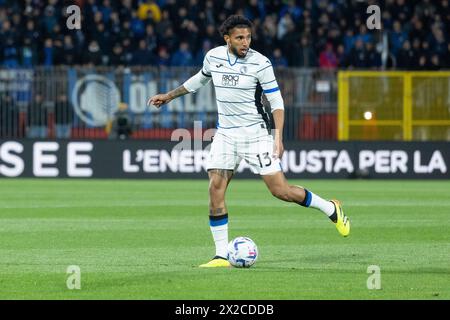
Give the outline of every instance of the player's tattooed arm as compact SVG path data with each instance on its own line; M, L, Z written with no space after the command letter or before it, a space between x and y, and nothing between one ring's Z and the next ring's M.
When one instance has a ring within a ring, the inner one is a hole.
M157 107L158 108L162 105L168 103L174 99L178 97L182 96L190 92L182 85L181 86L164 94L158 94L150 98L147 103L149 105L153 105Z
M172 100L176 98L184 95L190 92L182 85L177 88L167 93L167 94L171 99Z

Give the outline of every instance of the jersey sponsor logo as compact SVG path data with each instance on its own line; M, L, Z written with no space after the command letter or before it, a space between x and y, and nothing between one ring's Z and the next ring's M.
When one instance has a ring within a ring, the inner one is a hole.
M234 86L234 87L238 85L239 81L239 75L235 75L225 74L222 77L222 85L225 86Z

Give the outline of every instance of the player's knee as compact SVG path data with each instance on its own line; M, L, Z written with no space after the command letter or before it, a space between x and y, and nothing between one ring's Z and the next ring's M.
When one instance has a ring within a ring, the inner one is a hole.
M218 192L222 190L223 188L222 184L214 181L211 181L209 185L209 191L212 192Z
M209 186L209 193L211 197L220 197L224 195L226 187L225 188L222 184L218 183L211 182Z

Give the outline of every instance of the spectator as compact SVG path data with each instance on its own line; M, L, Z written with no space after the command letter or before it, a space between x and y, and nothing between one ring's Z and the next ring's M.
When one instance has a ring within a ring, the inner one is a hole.
M397 62L397 67L400 69L406 70L413 69L416 61L418 59L417 55L415 51L411 49L411 45L409 40L406 40L403 44L402 48L399 51L396 58Z
M285 52L289 52L289 48L293 45L292 44L296 42L298 38L298 32L296 29L294 24L289 24L286 31L283 36L280 40L279 44L274 47L279 48ZM273 51L273 50L274 49L270 50Z
M400 49L407 38L407 33L402 30L400 22L396 20L393 25L393 30L390 35L390 40L391 42L392 52L395 56Z
M163 46L159 48L158 52L157 65L162 67L166 67L170 65L170 55L166 47Z
M54 6L53 6L49 4L45 7L44 12L44 16L42 20L42 24L45 34L50 35L55 26L58 22L56 15Z
M328 69L333 69L337 67L338 63L337 57L333 47L331 43L328 43L323 51L321 52L319 60L319 65L321 68Z
M164 44L164 45L170 54L172 54L176 49L178 45L178 38L175 34L173 28L172 29L171 27L166 30L161 38L161 42L160 43Z
M422 53L419 57L419 64L417 69L421 71L423 71L429 69L431 65L430 64L428 58L428 56Z
M302 13L302 9L301 7L297 5L295 0L287 0L283 6L280 11L280 17L284 16L285 14L289 14L295 22L299 22L301 18Z
M53 40L50 38L45 39L44 48L43 54L41 60L42 65L47 66L51 66L54 64L55 50L53 44Z
M358 39L355 44L355 46L351 51L348 57L348 66L352 68L365 68L366 66L366 53L364 49L364 44L362 40L363 39Z
M189 45L186 41L182 41L179 46L179 48L173 55L171 61L171 65L174 66L181 66L185 67L194 65L192 55L189 49Z
M435 53L431 57L431 61L429 67L430 70L432 70L436 71L441 69L442 67L439 55Z
M60 65L64 63L63 48L63 40L61 37L57 37L53 42L53 48L52 50L53 60L51 65Z
M287 59L282 55L282 52L280 48L275 48L275 49L273 52L271 59L272 65L275 67L287 67L288 65Z
M117 12L120 20L131 20L132 18L132 14L135 13L135 10L133 6L133 0L121 0Z
M254 20L261 17L260 10L258 2L258 0L250 0L244 8L244 12L245 16L251 20Z
M155 24L155 29L156 33L160 36L170 27L173 27L173 23L171 19L170 18L170 14L168 10L166 9L165 8L162 12L162 17L159 23ZM149 25L153 26L154 25L150 23L146 25L149 26Z
M161 19L161 11L159 7L156 3L156 2L152 0L142 1L138 8L138 18L144 21L149 19L155 23L158 23Z
M147 44L146 40L140 40L139 43L139 48L133 53L132 64L135 65L155 65L156 63L156 59L151 51L147 48Z
M441 55L445 53L447 49L447 42L443 33L442 29L438 28L434 28L430 41L432 50L435 54Z
M423 22L416 16L415 15L411 22L412 24L412 28L410 32L409 33L409 38L417 37L418 38L422 41L426 39L427 35L427 32L424 28Z
M339 44L337 48L337 52L338 66L342 68L346 68L348 64L346 52L345 54L345 48L343 44Z
M206 33L203 37L204 40L208 40L211 44L212 47L216 47L220 43L222 43L222 40L219 35L214 25L208 24L206 27Z
M0 138L6 138L17 137L18 121L18 116L17 107L13 100L11 96L8 92L2 92L0 95Z
M18 52L16 44L14 43L14 39L11 37L6 39L6 42L3 51L4 66L7 67L11 68L15 68L19 66L19 52Z
M110 27L108 28L112 31L111 32L112 37L117 38L115 39L119 38L122 30L122 27L120 18L117 12L113 12L111 15ZM100 24L100 22L98 23L96 23L96 25Z
M116 66L124 66L125 64L125 57L123 48L121 44L120 43L116 43L113 48L111 58L110 60L110 64Z
M96 25L96 29L94 33L94 37L96 40L100 48L102 54L109 55L111 52L111 48L114 41L115 40L110 30L106 29L105 30L105 25L102 23L98 23L100 24Z
M356 40L357 42L359 38L360 39L365 43L371 42L373 39L372 34L370 34L367 32L367 28L365 24L361 24L360 29L360 33L356 36Z
M36 93L33 102L29 104L28 115L29 126L27 133L27 137L32 138L47 138L47 110L44 104L43 97L40 93Z
M93 66L100 65L102 60L101 55L100 48L97 42L97 41L94 40L90 42L86 52L85 53L83 57L83 62L86 66L87 65Z
M24 26L22 24L22 17L18 12L14 12L11 19L11 27L17 34L17 36L20 36L25 31L23 30ZM16 40L18 40L17 38Z
M325 35L325 30L323 27L319 27L317 30L317 34L313 43L315 52L320 54L321 51L326 47L329 42L327 42L326 33Z
M146 41L146 45L147 49L153 52L156 50L157 46L157 36L155 33L155 31L153 25L149 24L146 27L145 31L144 40Z
M394 4L393 5L392 10L394 14L394 19L399 20L401 24L403 24L409 19L410 19L412 12L412 8L410 5L406 4L406 0L396 0Z
M211 42L208 40L204 40L203 43L202 47L197 53L194 59L194 61L193 65L198 66L202 66L203 64L204 58L206 54L212 47Z
M65 35L67 36L64 36L63 50L62 57L64 60L61 64L69 65L73 65L78 63L79 62L78 57L78 53L76 49L71 36L69 35Z
M26 38L25 37L23 46L21 52L21 65L26 68L30 68L38 64L38 56L37 52L35 48L32 44L30 38Z
M119 103L119 110L115 114L114 119L109 130L109 138L112 139L127 140L132 133L132 124L131 119L128 113L128 105L125 103Z
M287 33L295 29L295 27L294 23L290 14L285 14L279 21L277 28L277 39L281 40L284 36Z
M354 33L352 29L348 29L345 34L344 39L345 53L347 54L351 53L350 52L353 48L355 44L355 40Z
M82 8L83 12L83 16L84 16L87 23L92 23L94 20L94 14L97 12L99 12L100 8L96 3L98 1L94 0L86 0L86 2L83 6Z
M50 65L67 64L114 65L114 61L122 64L135 63L134 58L142 54L139 41L145 38L148 51L161 52L160 63L164 65L178 49L180 39L188 43L190 54L194 57L202 51L203 41L208 41L214 47L222 44L223 40L217 32L217 26L230 14L243 13L253 20L254 26L252 35L256 41L251 46L256 50L270 57L278 47L290 66L318 66L317 61L328 43L341 52L336 54L339 67L381 68L379 57L373 49L376 45L375 38L381 34L373 30L367 30L365 19L367 6L359 1L326 0L316 1L311 0L297 1L293 0L277 1L248 0L245 4L232 0L220 2L209 0L125 0L121 1L101 0L79 0L82 10L82 29L69 31L65 26L66 15L63 9L67 1L50 0L46 1L28 0L24 2L7 1L8 6L0 7L0 49L0 64L12 67L22 64L28 66L37 64ZM389 35L389 57L406 57L403 44L409 39L409 57L414 56L414 62L398 63L404 67L409 64L413 68L424 67L424 60L431 66L432 57L437 53L440 64L447 64L450 25L448 0L426 0L420 1L391 0L385 1L382 13L383 31ZM123 61L111 50L118 42L122 48ZM303 44L299 34L308 35L308 44ZM363 43L355 45L359 39ZM341 46L345 48L343 56ZM422 46L426 42L429 47Z
M133 39L134 37L133 33L131 29L131 25L130 21L126 20L122 22L122 24L118 37L117 41L122 41L125 39Z
M14 42L16 37L15 33L11 28L11 24L9 20L5 20L1 25L0 35L1 39L10 39Z
M198 38L199 40L199 36L198 34L199 30L196 24L191 20L185 19L187 20L184 20L181 26L180 31L181 38L189 44L189 47L194 48L197 46Z
M262 48L261 53L266 54L267 54L276 46L277 42L277 30L276 19L274 15L273 14L268 16L267 17L262 26L262 32L265 36L261 39L262 45L261 43Z
M422 18L426 18L430 17L435 14L436 8L434 4L432 4L430 0L421 0L415 7L415 13L418 17Z
M210 0L206 0L203 12L204 12L205 16L205 20L207 24L215 25L217 21L216 20L216 15L215 13L217 9L214 5L214 1Z
M431 57L431 50L428 41L422 41L421 46L420 52L423 57L424 55L427 59Z
M110 0L103 0L102 5L100 8L100 12L102 13L103 24L108 24L110 20L111 15L113 11L113 7L112 9Z
M41 32L40 34L38 27L37 29L33 20L28 20L26 23L26 25L24 33L24 39L30 39L31 43L34 45L38 44L41 38Z
M66 95L62 94L58 96L55 106L55 118L56 138L69 139L71 135L71 126L73 119L73 110L70 104Z
M132 16L130 20L130 27L133 34L136 39L141 39L145 34L145 24L142 20L138 18L136 13L133 10L132 12ZM151 24L147 24L150 26L151 26Z
M126 38L122 40L123 60L123 66L132 64L133 56L133 51L134 51L131 45L131 40L130 38Z
M414 53L414 54L416 57L415 61L412 63L415 65L419 64L418 63L418 57L421 51L421 40L418 38L414 38L412 44L412 50Z
M365 67L369 68L376 69L381 67L381 56L376 50L373 44L374 43L369 42L365 44L366 53L365 56Z

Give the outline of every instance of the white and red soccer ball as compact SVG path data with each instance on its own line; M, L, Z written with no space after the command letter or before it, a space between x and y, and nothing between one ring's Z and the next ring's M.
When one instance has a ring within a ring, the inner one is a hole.
M228 247L228 257L227 255L228 260L232 266L240 268L248 268L252 266L256 261L258 257L258 249L256 245L253 240L247 237L238 237L233 240L229 242Z

